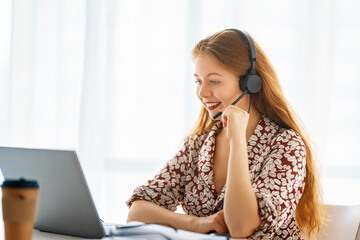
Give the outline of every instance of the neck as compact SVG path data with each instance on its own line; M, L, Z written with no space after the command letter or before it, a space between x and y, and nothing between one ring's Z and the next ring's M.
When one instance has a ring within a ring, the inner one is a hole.
M250 115L249 118L246 133L246 141L248 142L255 129L259 122L261 118L261 114L258 110L253 107L252 107L249 114Z

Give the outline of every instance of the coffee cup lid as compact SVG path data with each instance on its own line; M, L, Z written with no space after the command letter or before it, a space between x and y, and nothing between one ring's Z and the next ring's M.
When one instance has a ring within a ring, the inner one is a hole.
M2 185L2 187L9 188L39 188L39 186L36 180L26 180L23 178L19 178L21 179L5 179L5 180Z

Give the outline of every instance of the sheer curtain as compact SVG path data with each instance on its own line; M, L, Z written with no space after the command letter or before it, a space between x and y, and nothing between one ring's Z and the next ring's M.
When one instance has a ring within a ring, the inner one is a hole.
M7 145L37 147L74 147L77 143L77 128L79 112L79 99L81 87L81 81L83 74L83 49L85 18L85 10L81 8L84 2L74 1L1 1L1 53L0 77L1 85L1 122L0 127L1 131L0 138L1 145Z
M278 73L287 98L304 121L318 149L319 164L323 179L324 193L326 202L360 202L360 194L349 190L360 183L360 164L357 152L360 128L356 121L360 117L359 102L360 30L360 3L354 0L322 0L297 2L281 0L271 1L237 1L233 0L181 1L158 0L148 1L52 0L48 1L4 0L0 3L0 131L0 145L45 148L67 148L76 149L101 217L108 221L125 222L127 210L124 202L130 195L133 188L151 178L175 152L184 136L194 123L200 106L195 96L195 86L192 74L191 50L197 41L217 31L232 27L248 30L268 55Z

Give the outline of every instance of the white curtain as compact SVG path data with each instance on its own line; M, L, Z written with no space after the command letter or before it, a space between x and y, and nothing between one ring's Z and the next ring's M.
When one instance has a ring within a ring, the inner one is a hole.
M356 0L276 1L245 1L227 0L185 1L165 0L137 1L65 0L1 0L0 5L0 105L0 145L45 148L76 148L101 217L108 221L124 222L127 211L124 201L130 196L132 189L154 175L175 152L182 138L194 123L200 106L195 96L191 52L197 41L217 31L227 28L237 28L247 30L266 52L278 73L287 98L306 124L312 137L317 145L326 201L331 202L341 201L348 195L354 201L360 202L360 193L348 193L349 188L360 183L360 164L357 148L360 144L359 108L360 98L360 57L360 4Z

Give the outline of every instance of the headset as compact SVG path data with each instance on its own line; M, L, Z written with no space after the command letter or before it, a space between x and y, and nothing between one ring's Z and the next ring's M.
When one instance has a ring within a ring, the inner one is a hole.
M226 29L223 31L232 31L237 33L241 35L244 40L246 40L247 43L249 47L249 53L250 57L251 67L247 73L241 76L240 75L239 85L240 89L244 92L230 105L235 105L241 98L245 96L246 93L250 94L250 100L248 112L250 112L251 100L251 98L252 94L256 94L257 93L261 90L262 86L262 80L260 76L258 74L255 69L255 65L257 58L256 53L256 49L253 41L249 34L247 32L236 29ZM219 117L222 113L223 112L219 112L211 118L215 119L214 120Z

